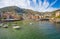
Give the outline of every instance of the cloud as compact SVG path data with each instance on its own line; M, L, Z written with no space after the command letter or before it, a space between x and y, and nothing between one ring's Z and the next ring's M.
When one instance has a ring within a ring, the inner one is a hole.
M58 0L55 0L55 1L51 3L49 7L53 6L57 1Z
M57 9L58 8L51 7L58 1L56 0L54 2L50 3L46 0L44 0L44 2L41 1L43 0L38 0L38 2L37 4L37 0L0 0L0 8L8 6L17 6L21 8L30 9L32 10L41 12L50 11L50 12Z

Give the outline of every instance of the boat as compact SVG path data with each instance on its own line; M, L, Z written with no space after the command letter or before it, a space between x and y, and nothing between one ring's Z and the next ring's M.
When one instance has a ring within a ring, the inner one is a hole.
M32 25L34 23L29 23Z
M22 27L18 26L13 26L14 29L20 29Z
M8 25L6 24L2 26L4 27L2 28L8 28Z
M3 25L3 23L1 23L0 26L1 28Z

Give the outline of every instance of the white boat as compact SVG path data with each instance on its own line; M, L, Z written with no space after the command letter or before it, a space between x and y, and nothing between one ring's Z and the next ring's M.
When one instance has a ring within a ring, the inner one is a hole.
M2 26L4 27L2 28L8 28L8 25L6 24Z
M32 25L34 23L29 23Z
M13 26L14 29L20 29L20 26Z
M1 28L3 25L3 23L1 23L0 26Z

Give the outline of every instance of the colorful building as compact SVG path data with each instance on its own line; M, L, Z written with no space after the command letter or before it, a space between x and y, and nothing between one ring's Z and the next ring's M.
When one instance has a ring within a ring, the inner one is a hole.
M14 20L19 19L20 19L20 15L19 15L16 13L9 12L5 12L4 14L3 12L3 17L2 15L3 19L16 19Z
M60 16L60 11L56 12L56 17L59 16Z

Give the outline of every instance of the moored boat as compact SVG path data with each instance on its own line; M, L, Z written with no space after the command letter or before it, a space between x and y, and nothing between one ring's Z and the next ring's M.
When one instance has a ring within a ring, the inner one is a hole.
M6 24L2 26L4 27L2 28L8 28L8 25Z
M18 26L13 26L14 29L20 29L22 27Z

